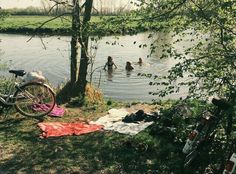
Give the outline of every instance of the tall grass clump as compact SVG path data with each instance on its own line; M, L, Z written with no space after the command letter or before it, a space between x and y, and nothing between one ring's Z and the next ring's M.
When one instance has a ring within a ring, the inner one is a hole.
M0 76L0 93L5 94L7 93L9 88L11 84L11 82L10 78L4 77L5 76Z

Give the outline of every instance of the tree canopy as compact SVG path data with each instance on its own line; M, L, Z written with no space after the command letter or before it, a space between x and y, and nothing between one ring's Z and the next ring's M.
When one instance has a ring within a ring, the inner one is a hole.
M234 87L236 75L235 69L236 49L236 32L235 28L236 20L236 1L232 0L214 0L210 1L200 0L139 0L132 3L137 6L137 10L133 11L128 15L126 14L119 17L114 17L106 20L107 27L109 22L113 23L114 30L119 30L131 34L135 34L138 30L132 31L132 23L136 23L138 29L143 31L148 30L154 33L171 33L173 43L169 44L163 43L162 45L158 45L154 42L151 46L151 54L155 51L157 47L162 47L162 54L159 58L172 57L179 62L168 71L168 75L164 77L160 77L152 74L153 80L149 85L160 85L165 87L164 90L160 90L151 94L163 96L174 92L178 92L181 85L187 85L189 90L189 97L198 97L207 96L215 94L223 96L231 96L234 91ZM173 44L178 44L182 42L184 38L193 43L180 52L173 47ZM129 28L127 28L127 23L130 23ZM185 77L185 80L177 80Z

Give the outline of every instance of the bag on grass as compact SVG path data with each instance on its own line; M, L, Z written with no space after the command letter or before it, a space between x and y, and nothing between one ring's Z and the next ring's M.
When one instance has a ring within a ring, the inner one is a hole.
M33 72L29 72L25 75L27 76L22 80L27 83L30 82L40 82L44 83L46 80L47 79L43 76L41 71L31 71Z

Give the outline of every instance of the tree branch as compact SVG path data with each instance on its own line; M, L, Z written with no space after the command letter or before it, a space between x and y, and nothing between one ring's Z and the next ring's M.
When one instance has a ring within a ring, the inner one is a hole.
M65 15L72 14L70 13L64 13L60 15L59 15L48 20L42 23L41 24L41 25L36 28L35 31L39 30L41 28L46 24L52 21ZM29 40L26 41L28 42L36 35L34 35L32 36L31 36Z
M162 13L154 17L150 18L145 18L145 20L148 19L156 19L161 17L166 16L170 14L174 11L176 10L186 3L187 0L184 0L178 4L168 11L164 13Z
M201 15L202 18L209 22L211 22L211 21L207 16L202 8L197 4L195 4L197 3L193 1L195 0L191 0L192 3L200 10L203 15ZM219 22L216 22L216 24L225 30L233 34L234 35L236 35L236 32L233 31L233 29L229 29L224 26L224 25Z

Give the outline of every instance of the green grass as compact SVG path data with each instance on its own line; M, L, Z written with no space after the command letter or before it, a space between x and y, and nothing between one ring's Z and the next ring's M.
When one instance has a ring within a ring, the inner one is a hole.
M10 16L5 19L5 20L0 22L1 29L12 28L25 28L23 27L29 28L33 28L33 29L39 26L46 21L47 21L53 18L54 17L46 16ZM45 24L44 28L69 28L71 25L70 21L72 20L68 17L63 18L58 18Z
M21 118L13 118L0 122L0 146L1 150L0 171L5 174L18 173L92 173L115 173L138 173L142 174L151 171L160 171L160 165L164 166L161 161L164 160L168 160L166 157L170 158L170 152L174 153L173 149L176 149L173 144L167 143L163 138L159 139L153 139L150 135L143 133L142 136L132 137L126 135L122 135L114 132L97 132L79 136L68 136L44 139L39 138L40 131L36 124L37 122L30 120L25 120ZM164 151L159 148L164 145L168 146ZM168 167L168 169L178 167L173 165ZM175 160L180 159L180 157L175 156ZM147 149L146 149L141 146L147 146ZM160 172L164 174L169 172ZM164 162L168 165L168 161Z
M177 145L165 135L152 135L149 128L135 136L124 135L111 131L101 131L79 136L75 136L53 137L45 139L40 138L41 131L37 125L38 120L26 118L18 114L12 114L6 118L0 121L0 173L8 174L17 173L66 173L76 173L95 174L99 173L103 174L134 173L138 174L149 173L168 173L176 170L181 174L181 157L178 152L181 146ZM105 105L100 107L95 110L72 108L63 118L56 118L48 117L43 121L48 122L58 121L71 122L86 119L96 119L100 116L105 115L106 111L115 105L109 106Z
M0 173L8 174L17 173L35 173L46 174L63 173L102 174L149 174L171 174L183 174L183 161L184 157L182 151L187 136L190 130L186 128L191 124L196 124L196 118L200 116L195 113L207 107L200 102L194 101L189 103L173 102L168 102L161 106L157 106L164 108L162 115L157 122L135 136L131 136L117 133L113 131L101 131L79 136L73 136L53 137L45 139L40 138L41 131L37 125L38 120L30 119L14 113L10 114L7 118L0 120ZM94 120L106 114L106 111L112 108L119 108L128 104L120 104L112 103L112 105L105 104L95 108L81 107L83 108L68 108L66 113L62 118L45 117L44 122L73 122L85 120ZM202 156L203 158L198 169L191 169L189 173L196 174L201 174L209 162L213 163L222 157L224 148L217 144L212 147L220 147L211 156L206 154ZM208 162L209 156L213 158Z
M0 21L0 28L21 28L26 27L31 28L35 28L39 26L44 23L44 22L54 18L53 16L8 16L4 21ZM56 19L49 22L44 25L44 28L70 28L71 26L71 17L67 16L66 17L60 18L56 18ZM95 16L93 16L91 20L91 22L99 22L99 17Z
M0 21L0 32L5 33L19 33L26 34L30 33L43 34L67 34L67 35L71 33L71 17L67 16L62 18L56 18L56 19L49 22L45 23L46 21L48 21L55 17L51 16L30 16L32 15L25 16L21 15L23 16L11 15L13 16L6 17L4 20ZM102 21L101 16L92 16L91 20L92 26L92 28L90 32L96 35L102 35L127 34L134 34L137 32L141 32L147 30L138 28L138 26L136 22L125 24L125 20L123 25L119 23L117 24L107 25L107 22L100 22ZM113 16L102 16L103 20ZM44 22L45 24L41 26Z
M71 17L67 16L66 16L62 18L57 18L51 21L46 23L44 22L48 21L54 18L53 16L10 16L1 21L0 22L0 32L31 32L40 26L44 23L45 23L42 27L41 28L42 31L47 32L51 32L59 30L62 32L66 33L70 30L71 26ZM100 21L100 17L96 16L94 16L91 18L91 22L95 22L96 23Z

